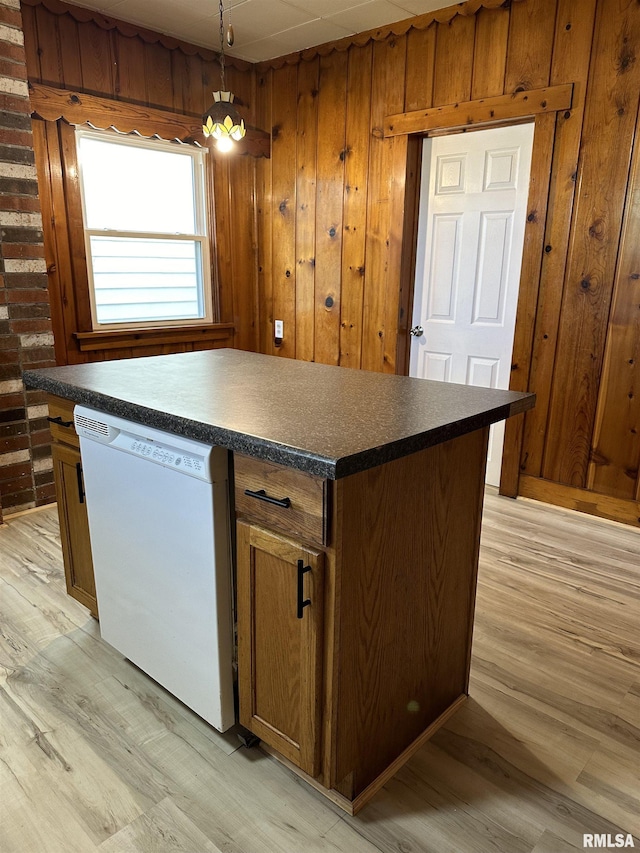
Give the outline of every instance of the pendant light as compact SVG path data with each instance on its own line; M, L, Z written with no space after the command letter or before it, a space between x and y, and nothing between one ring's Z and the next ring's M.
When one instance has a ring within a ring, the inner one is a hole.
M233 106L234 94L225 90L225 63L224 46L225 36L223 16L224 11L223 0L219 0L220 66L221 90L213 93L214 103L207 111L203 117L203 133L206 138L212 137L216 142L216 147L221 151L228 151L232 149L234 142L242 139L246 134L245 124L236 107ZM226 36L229 45L233 45L233 30L230 23Z

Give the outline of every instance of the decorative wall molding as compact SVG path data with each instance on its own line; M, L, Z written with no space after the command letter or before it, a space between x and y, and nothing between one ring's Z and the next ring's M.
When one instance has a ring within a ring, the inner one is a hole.
M145 137L159 136L164 139L194 143L204 147L200 116L189 116L119 100L114 100L47 86L37 83L30 83L30 98L33 116L49 121L63 119L70 125L87 124L99 129L111 128L122 133L136 132ZM270 135L264 131L248 126L246 135L237 145L238 154L248 154L255 157L270 157ZM240 112L249 115L240 106Z
M448 24L458 16L475 16L482 8L495 9L508 7L517 2L523 2L523 0L468 0L460 3L360 33L270 60L266 60L255 64L256 69L260 71L280 68L284 65L293 65L302 60L309 61L318 56L326 56L335 51L346 51L353 45L362 47L371 41L382 41L391 36L403 36L413 29L424 30L435 23Z

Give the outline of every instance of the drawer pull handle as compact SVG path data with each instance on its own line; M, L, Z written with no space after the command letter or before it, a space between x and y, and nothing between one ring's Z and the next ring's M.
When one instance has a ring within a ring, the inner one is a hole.
M67 428L73 426L73 421L63 421L61 417L62 416L58 416L53 418L51 417L47 417L48 422L56 424Z
M311 566L305 566L304 561L301 559L297 561L297 619L303 619L303 609L312 604L311 599L304 599L304 591L303 587L304 583L304 574L311 571Z
M286 497L282 499L275 498L268 495L267 494L264 489L256 491L246 489L244 493L245 495L283 508L290 508L291 504L290 498Z

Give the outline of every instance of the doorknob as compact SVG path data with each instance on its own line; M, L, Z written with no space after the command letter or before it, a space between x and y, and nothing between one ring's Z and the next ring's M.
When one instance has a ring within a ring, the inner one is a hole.
M424 332L424 328L420 325L418 325L411 328L410 333L412 336L419 337L423 336Z

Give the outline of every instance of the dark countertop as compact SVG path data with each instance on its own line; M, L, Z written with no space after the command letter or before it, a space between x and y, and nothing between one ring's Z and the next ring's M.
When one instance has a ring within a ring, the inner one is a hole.
M68 366L24 372L25 385L146 425L333 479L341 478L475 430L534 407L534 394L487 389L335 367L227 349L214 350Z

